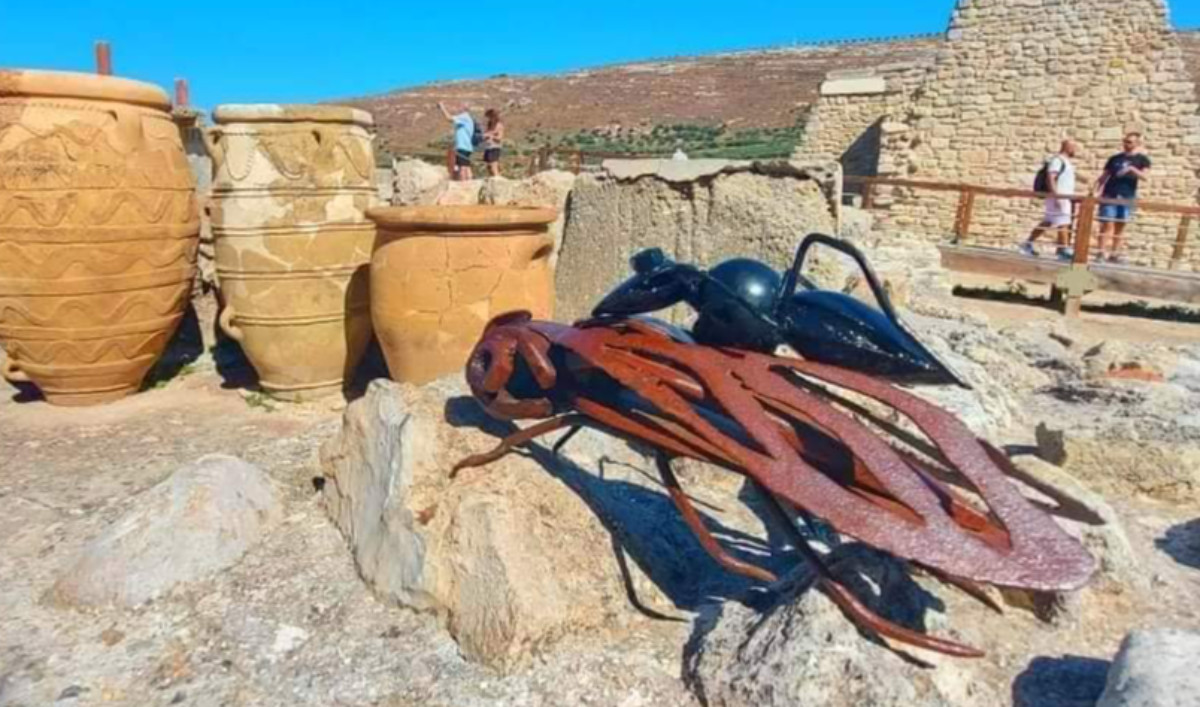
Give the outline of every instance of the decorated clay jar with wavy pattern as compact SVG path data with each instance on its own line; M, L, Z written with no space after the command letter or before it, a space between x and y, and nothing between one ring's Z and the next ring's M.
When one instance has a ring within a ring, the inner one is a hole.
M220 324L227 335L240 342L268 395L287 400L305 400L340 391L372 337L368 285L370 254L376 228L363 214L375 201L372 118L368 113L343 106L261 105L222 105L213 112L216 125L205 133L206 144L215 164L210 207L218 277L223 303Z
M0 339L8 354L3 373L9 380L35 383L51 404L80 406L104 403L133 393L162 353L181 320L191 292L200 224L193 180L166 93L152 85L109 76L20 70L0 72Z

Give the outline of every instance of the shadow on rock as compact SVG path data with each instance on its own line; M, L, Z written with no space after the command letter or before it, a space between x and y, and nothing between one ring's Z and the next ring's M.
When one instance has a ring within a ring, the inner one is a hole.
M1069 655L1060 658L1038 657L1017 677L1012 686L1012 700L1014 707L1093 707L1104 691L1109 667L1109 661Z
M757 598L750 609L733 602L705 606L693 627L693 632L684 650L682 672L686 684L704 705L772 707L799 704L869 704L878 707L997 705L989 689L956 665L939 662L935 670L926 670L931 664L889 647L876 638L861 631L824 593L815 589L815 572L802 566ZM914 582L904 562L859 543L836 546L825 558L835 576L874 612L913 630L933 634L947 634L943 602ZM977 694L978 700L964 702L958 692Z
M221 388L227 390L258 390L258 377L256 372L238 343L218 330L216 343L211 350L211 353L217 373L222 379Z
M377 338L372 336L364 354L354 369L353 374L347 381L344 392L344 396L347 403L354 402L364 395L371 381L381 378L388 379L390 374L387 364Z
M638 599L627 564L631 559L677 608L690 611L716 600L733 599L750 603L763 589L760 583L731 573L719 566L706 552L683 521L667 493L624 480L608 478L607 469L624 464L601 458L596 470L584 468L563 456L554 455L548 445L533 444L512 453L527 455L576 494L596 516L612 538L612 546L630 602L642 613L658 618L666 618L649 609ZM798 560L779 542L783 534L771 532L766 540L724 525L697 503L697 508L705 525L732 556L780 574L794 568ZM517 426L490 418L472 397L448 399L445 412L447 423L457 427L472 426L499 438L514 434Z
M1155 540L1156 547L1172 557L1176 562L1195 569L1200 569L1200 518L1170 527L1164 536Z

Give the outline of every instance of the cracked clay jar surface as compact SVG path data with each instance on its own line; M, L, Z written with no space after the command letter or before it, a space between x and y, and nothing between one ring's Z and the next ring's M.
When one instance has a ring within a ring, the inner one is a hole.
M519 310L529 310L535 319L551 319L554 305L554 275L550 260L554 242L548 228L558 215L554 208L469 205L396 207L374 209L367 215L377 223L378 232L371 263L371 309L375 328L393 380L421 384L462 369L488 321L499 314Z
M0 70L0 338L9 356L2 372L9 381L35 383L50 404L73 406L96 405L135 393L177 329L189 300L195 269L200 223L194 183L166 93L154 85L114 77L63 72Z
M224 307L219 321L224 332L239 343L259 375L260 385L271 396L296 402L339 392L363 354L371 336L369 305L369 259L375 228L364 214L375 202L372 118L367 112L343 106L265 105L222 105L213 112L216 125L205 133L206 146L214 161L211 213L218 276Z

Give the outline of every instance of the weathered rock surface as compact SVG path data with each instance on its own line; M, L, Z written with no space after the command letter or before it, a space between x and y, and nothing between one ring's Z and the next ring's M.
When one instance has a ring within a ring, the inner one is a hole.
M606 435L582 434L569 444L572 461L554 458L543 447L511 455L484 468L466 470L452 483L448 471L461 458L491 449L506 427L486 418L456 376L419 388L378 380L346 411L342 432L321 450L326 509L350 544L360 572L379 594L396 603L439 615L467 657L502 670L514 669L561 636L617 628L641 618L634 609L668 615L695 605L705 596L727 596L747 585L715 567L678 518L670 501L656 488L639 481L652 466Z
M60 577L51 590L51 598L61 604L84 606L114 605L132 607L162 595L178 585L198 580L232 566L282 517L282 505L277 491L261 469L228 455L208 455L183 468L139 497L136 507L85 547L79 559Z
M970 673L969 662L938 659L921 651L921 658L937 663L935 671L919 668L896 653L865 637L823 593L810 587L812 575L803 568L772 587L770 596L745 598L754 608L730 601L707 608L697 622L694 636L685 653L684 680L708 707L766 707L802 705L806 707L849 707L853 706L894 707L966 707L1002 704L990 687ZM929 613L939 602L913 581L899 561L870 549L848 546L839 549L835 572L871 609L912 628L949 636L940 615Z
M1200 633L1175 629L1135 630L1125 638L1109 672L1106 688L1096 707L1191 707L1200 703Z
M483 181L479 196L479 203L486 204L554 207L558 212L558 217L550 226L550 231L554 239L554 251L551 257L552 266L556 265L562 249L564 228L566 224L568 199L575 183L576 175L558 169L538 173L528 178L516 180L499 177L489 178Z
M558 272L559 318L565 321L586 316L605 293L630 275L628 258L643 248L659 247L676 260L709 267L729 257L754 257L782 270L790 265L802 237L812 231L835 233L835 218L821 180L796 170L775 172L754 163L727 163L715 171L698 162L664 167L661 161L617 165L606 163L606 168L617 174L581 175L575 183ZM663 168L681 171L661 174Z
M1193 504L1200 498L1200 411L1196 393L1176 384L1107 379L1103 380L1062 382L1030 400L1030 418L1045 421L1037 433L1038 455L1059 465L1092 488L1107 495L1125 496L1135 494L1177 504Z
M417 205L433 203L449 178L447 170L418 159L405 159L395 161L393 165L393 188L391 204L397 206Z

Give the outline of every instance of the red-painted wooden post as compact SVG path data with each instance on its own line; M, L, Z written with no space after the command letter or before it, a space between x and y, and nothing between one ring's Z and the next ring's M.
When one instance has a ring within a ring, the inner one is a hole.
M175 103L176 107L186 107L189 103L190 98L189 87L187 80L183 78L176 78L174 83L175 93Z
M96 73L102 75L112 75L112 64L111 47L108 41L95 41L95 50Z

